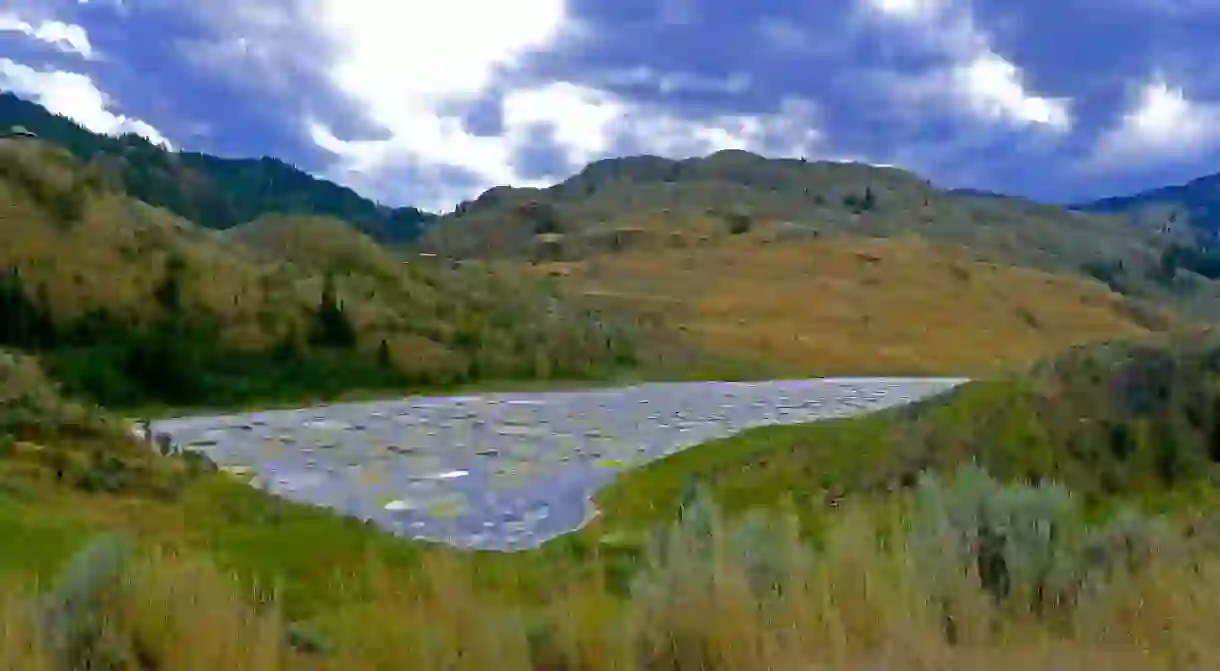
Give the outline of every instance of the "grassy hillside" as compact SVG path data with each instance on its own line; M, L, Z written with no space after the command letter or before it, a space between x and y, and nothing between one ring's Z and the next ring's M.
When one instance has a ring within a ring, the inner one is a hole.
M10 668L250 669L578 669L937 668L1198 668L1216 655L1217 568L1214 505L1218 341L1211 333L1081 349L1022 374L970 384L953 396L882 415L785 429L767 429L688 451L626 476L600 499L601 519L580 534L519 555L461 554L388 538L356 522L267 498L245 485L180 457L157 457L109 432L104 418L82 424L91 411L62 403L28 359L0 358L0 425L7 437L0 455L0 532L24 542L0 552L0 665ZM1001 476L999 482L962 465L973 460ZM1003 484L1010 477L1032 477L1041 484ZM950 477L919 477L924 466ZM1143 510L1113 510L1143 501Z
M108 183L135 198L167 210L206 227L222 230L271 213L338 217L382 241L401 242L413 240L432 216L413 208L392 208L380 206L349 189L312 176L275 158L234 159L193 152L170 152L132 134L117 138L93 133L69 119L49 113L45 108L6 92L0 95L0 131L19 126L69 151L80 160L89 163Z
M962 464L975 463L1003 479L1054 480L1074 489L1090 504L1105 505L1117 498L1135 496L1162 506L1211 510L1217 502L1220 465L1220 337L1213 331L1190 332L1080 347L1021 372L972 382L945 397L911 407L876 413L865 418L761 429L669 457L622 476L601 500L607 519L638 525L641 520L668 518L693 482L705 484L730 511L777 504L790 497L817 507L826 499L854 493L894 491L912 485L923 470L949 472Z
M784 240L831 236L884 237L916 235L935 243L963 246L992 261L1100 279L1128 296L1173 302L1182 312L1209 318L1220 316L1220 286L1194 272L1166 275L1161 260L1167 247L1192 242L1190 231L1162 230L1122 217L1081 214L1016 198L977 197L942 191L919 176L906 171L858 164L774 160L739 151L722 151L704 158L676 161L644 156L596 162L569 180L546 189L494 188L429 226L420 243L424 249L450 256L572 261L636 245L690 245L761 225L782 226Z
M781 240L789 228L761 226L751 232L681 248L660 244L574 262L541 263L529 269L603 304L618 306L679 329L710 352L765 361L777 376L904 374L977 374L1051 355L1081 342L1141 335L1170 326L1176 319L1117 294L1098 282L983 262L967 250L930 245L918 237Z
M51 370L75 392L113 405L165 401L173 403L239 403L272 396L327 397L356 386L405 388L496 379L581 378L604 376L642 361L632 325L592 312L541 283L475 270L402 263L361 234L335 221L268 218L224 234L207 230L112 190L64 151L26 140L0 141L0 263L6 320L2 342L43 352Z

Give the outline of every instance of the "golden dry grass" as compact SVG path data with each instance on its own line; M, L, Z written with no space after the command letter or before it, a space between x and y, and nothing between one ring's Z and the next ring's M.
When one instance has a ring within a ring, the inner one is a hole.
M773 243L773 232L764 231L687 248L640 250L602 255L588 261L534 266L534 272L550 274L600 300L613 301L677 325L716 354L763 358L788 374L979 374L1003 365L1031 361L1083 342L1145 335L1150 331L1125 298L1094 282L979 261L965 251L935 246L916 237L881 239L844 238Z

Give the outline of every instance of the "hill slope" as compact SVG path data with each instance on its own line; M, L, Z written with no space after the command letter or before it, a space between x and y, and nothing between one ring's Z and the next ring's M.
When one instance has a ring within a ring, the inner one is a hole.
M885 239L838 238L774 242L785 228L762 229L689 249L653 248L610 254L579 262L541 264L529 267L536 273L558 276L557 280L603 303L627 307L639 314L680 329L707 350L729 356L759 358L769 363L777 376L933 374L972 375L1050 355L1079 342L1141 335L1170 326L1175 320L1160 311L1139 305L1096 282L979 261L970 251L933 245L913 236Z
M419 244L424 250L454 257L572 260L640 245L681 246L765 225L786 227L784 239L836 236L885 237L914 234L935 243L963 246L992 261L1100 279L1124 295L1169 302L1186 314L1211 319L1220 317L1220 286L1188 266L1166 273L1166 251L1194 242L1190 232L1150 228L1125 217L1084 214L1017 198L1000 198L942 191L917 175L902 170L857 164L768 159L742 151L722 151L703 158L675 161L647 156L598 161L567 181L546 189L497 187L430 224Z
M729 228L732 221L791 222L814 229L816 233L879 236L914 233L935 241L963 245L985 253L1002 253L1006 260L1053 270L1078 269L1082 263L1099 258L1137 257L1161 243L1160 237L1123 219L1074 215L1059 208L1017 199L973 198L943 192L917 175L902 170L857 164L768 159L742 151L722 151L706 157L680 161L644 156L598 161L568 180L547 189L496 187L437 221L424 236L423 246L455 256L492 255L524 256L536 251L538 234L570 237L573 255L585 251L577 240L595 232L607 233L649 217L700 217L719 229Z
M1175 227L1184 228L1207 240L1214 240L1220 233L1220 174L1213 174L1194 179L1187 183L1146 190L1132 195L1111 197L1070 205L1071 209L1082 212L1117 214L1131 216L1149 227Z
M133 134L117 138L93 133L70 120L50 113L45 108L9 93L0 93L0 130L20 126L42 138L68 150L80 160L92 163L105 179L126 191L129 195L210 228L224 229L270 213L320 215L341 218L377 239L391 243L413 240L431 215L411 207L395 209L381 206L342 186L311 176L275 158L233 159L192 152L169 152Z
M334 220L273 217L224 233L208 230L113 191L64 151L35 140L2 140L0 148L0 307L4 312L0 343L44 350L52 371L66 380L69 390L110 402L231 403L278 393L330 395L349 387L454 384L474 380L547 377L584 377L635 362L636 350L630 329L592 313L539 283L477 271L401 263L367 237Z
M834 513L822 505L822 496L891 491L912 485L923 470L950 472L964 464L977 464L1002 479L1052 480L1072 488L1093 505L1113 504L1115 497L1145 497L1159 505L1212 511L1220 488L1220 334L1214 331L1187 331L1138 341L1097 344L1073 349L1020 372L969 383L942 398L861 418L759 429L680 453L626 474L599 497L604 516L614 526L635 527L670 517L693 482L705 483L731 511L775 505L791 496L814 516Z

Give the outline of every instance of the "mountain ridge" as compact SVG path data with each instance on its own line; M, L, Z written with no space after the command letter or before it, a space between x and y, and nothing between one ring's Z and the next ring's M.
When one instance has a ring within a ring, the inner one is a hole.
M1220 234L1220 173L1213 173L1195 178L1183 183L1150 188L1132 194L1111 196L1067 205L1068 209L1082 212L1116 214L1130 216L1148 225L1161 226L1186 225L1201 241L1214 242Z
M435 215L413 207L392 208L373 201L344 186L313 176L278 158L266 156L257 158L226 158L200 152L168 151L133 133L115 137L92 132L68 118L53 113L42 106L6 91L0 94L0 127L6 130L19 128L70 151L76 158L91 165L111 186L121 189L134 198L165 209L208 228L224 229L245 223L267 214L330 216L341 219L385 244L410 242Z

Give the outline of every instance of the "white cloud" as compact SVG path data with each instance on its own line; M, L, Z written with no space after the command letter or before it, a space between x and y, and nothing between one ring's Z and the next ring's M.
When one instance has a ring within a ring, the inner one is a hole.
M660 154L692 154L729 147L811 152L816 133L809 124L814 121L807 104L790 103L772 114L686 116L661 106L636 102L584 81L530 82L519 76L533 53L562 51L568 43L590 34L570 16L565 0L521 0L511 3L489 3L482 0L447 0L442 3L387 3L376 0L282 0L258 5L209 4L204 16L226 43L244 45L225 51L228 68L259 66L259 72L309 72L322 79L365 124L376 129L375 137L344 136L319 109L305 110L303 126L314 143L334 156L331 177L385 200L446 208L496 184L528 184L517 165L541 131L555 141L571 168L630 146ZM718 85L730 93L750 84L740 76L719 81L640 70L629 78L673 91ZM503 128L497 135L478 134L468 128L463 116L476 104L485 104L489 95L496 98ZM455 190L451 177L455 171L475 175L475 186Z
M11 11L1 11L0 16L0 32L14 32L51 45L64 52L75 54L90 60L95 56L93 47L84 28L78 25L52 20L47 20L31 23L23 20Z
M1134 163L1148 163L1197 156L1220 146L1220 102L1196 102L1187 97L1183 89L1169 84L1162 75L1155 75L1141 86L1130 107L1117 121L1113 127L1102 133L1084 167L1096 170L1128 166Z
M93 132L117 136L126 133L135 133L157 144L172 147L168 140L153 126L142 120L125 116L111 111L112 101L94 83L90 77L78 73L52 70L44 71L34 69L6 58L0 58L0 88L32 99L52 112L72 119Z
M700 155L723 149L743 149L788 156L815 154L822 138L816 127L816 109L809 103L792 99L770 114L722 114L694 120L656 106L637 103L599 89L568 82L557 82L508 92L501 103L504 131L500 136L476 136L463 129L457 119L438 120L436 126L417 136L399 133L386 140L341 140L322 124L311 124L310 131L315 143L333 153L339 160L338 170L355 186L376 189L383 175L410 166L423 173L436 166L453 166L477 174L481 189L498 184L539 186L566 175L558 174L535 180L522 179L515 164L518 155L526 149L538 130L549 130L563 157L568 170L615 153L615 148L623 146L662 155L680 157ZM452 190L438 176L420 206L443 210L475 194Z
M1072 123L1071 106L1067 100L1044 97L1030 94L1022 81L1022 72L1011 62L987 50L970 58L922 76L895 80L891 92L905 102L920 103L931 101L941 103L946 101L959 111L989 122L1000 122L1018 126L1036 126L1059 132L1070 130Z
M1073 124L1071 99L1047 97L1032 92L1025 83L1023 72L1019 66L995 51L989 35L979 27L968 5L947 0L858 0L868 19L900 26L911 30L924 46L940 54L948 63L932 72L897 82L893 92L909 102L936 100L949 104L959 111L989 122L1002 122L1022 127L1038 127L1057 132L1069 131Z
M744 73L735 73L722 77L712 77L679 72L663 72L647 66L641 66L633 68L611 71L598 76L601 84L612 86L640 86L652 88L663 94L690 92L740 94L749 89L753 83L751 77Z
M868 0L867 7L885 16L911 21L925 21L937 18L945 11L947 3L943 0Z

